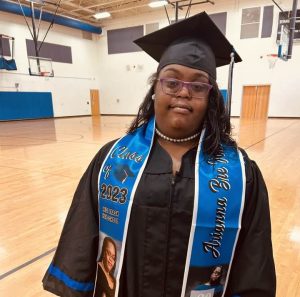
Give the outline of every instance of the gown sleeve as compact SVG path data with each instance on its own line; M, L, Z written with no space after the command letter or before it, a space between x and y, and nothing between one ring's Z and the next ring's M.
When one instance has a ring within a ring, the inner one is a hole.
M97 265L96 261L98 250L99 223L98 212L98 176L101 165L107 153L112 145L111 141L99 151L92 161L81 179L74 195L72 203L68 213L54 257L42 281L44 289L52 293L62 297L91 297L93 294L95 277Z
M271 227L269 206L267 189L261 173L255 162L249 160L245 152L242 152L244 156L246 172L246 180L245 207L242 219L242 227L236 249L225 297L275 297L276 285L275 267L273 257L271 237Z

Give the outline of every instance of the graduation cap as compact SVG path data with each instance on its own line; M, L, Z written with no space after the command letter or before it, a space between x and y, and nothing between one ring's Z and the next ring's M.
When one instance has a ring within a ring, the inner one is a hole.
M154 59L159 62L158 71L168 64L178 64L197 69L207 72L210 76L216 79L216 68L225 65L230 64L231 60L231 53L234 53L234 62L240 62L242 60L228 40L210 18L205 11L191 17L173 24L144 36L134 41L139 46Z

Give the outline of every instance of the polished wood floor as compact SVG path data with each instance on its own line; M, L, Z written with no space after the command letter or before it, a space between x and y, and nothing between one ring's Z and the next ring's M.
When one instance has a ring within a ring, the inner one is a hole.
M41 280L51 260L76 186L80 177L94 155L104 143L122 135L131 121L132 117L86 117L6 122L0 122L0 297L47 297L54 296L42 290ZM277 297L300 297L300 197L299 193L300 143L300 119L270 119L266 121L241 121L235 117L233 121L234 129L234 136L251 157L259 164L265 178L269 191L273 232L273 243L278 282Z

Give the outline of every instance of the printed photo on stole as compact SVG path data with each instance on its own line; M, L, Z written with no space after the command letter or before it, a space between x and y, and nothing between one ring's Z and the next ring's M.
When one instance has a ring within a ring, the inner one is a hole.
M189 280L187 286L186 297L221 297L223 292L225 282L228 270L228 265L215 265L217 266L201 267L191 267L189 274Z
M115 297L116 281L116 267L118 267L120 251L121 251L121 242L116 240L102 232L100 232L100 252L99 257L97 260L97 273L96 280L95 284L94 297Z

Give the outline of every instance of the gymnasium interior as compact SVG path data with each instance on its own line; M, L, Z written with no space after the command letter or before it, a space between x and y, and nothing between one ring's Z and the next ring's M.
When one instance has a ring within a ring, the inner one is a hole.
M76 188L82 175L95 155L104 144L125 134L149 88L148 79L156 70L157 62L141 50L133 41L138 38L205 10L242 58L243 62L234 64L231 90L229 86L229 66L218 67L217 81L225 100L230 91L230 113L234 139L260 167L268 189L272 227L272 239L277 278L277 297L300 297L300 196L299 177L300 157L299 142L300 128L300 4L295 0L209 0L205 1L97 0L0 0L0 297L49 297L53 295L43 289L41 282L55 252L61 231Z

